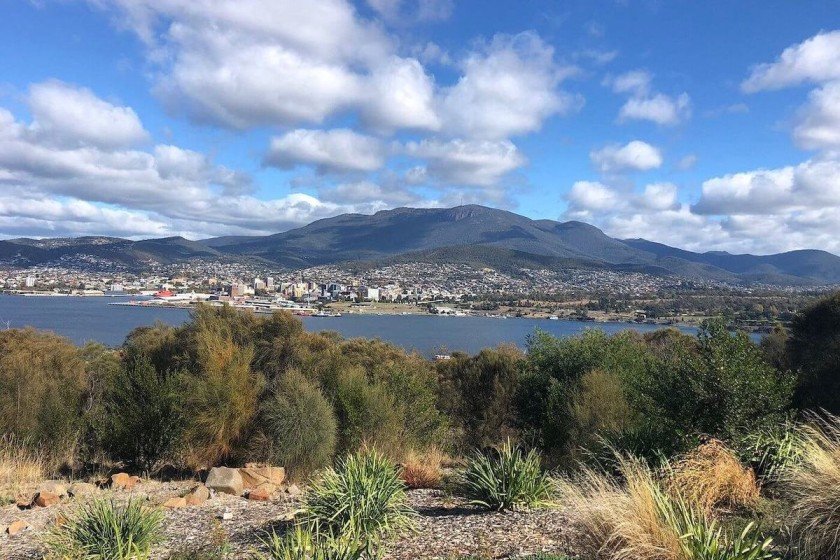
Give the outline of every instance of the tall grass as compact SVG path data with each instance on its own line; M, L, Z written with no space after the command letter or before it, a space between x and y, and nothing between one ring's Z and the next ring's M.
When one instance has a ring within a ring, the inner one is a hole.
M55 526L47 536L46 541L49 556L66 560L142 560L148 558L152 546L160 540L160 532L163 516L159 511L147 508L137 501L131 501L121 505L112 500L98 499L82 505L63 524Z
M552 482L549 476L542 471L540 455L532 449L526 453L509 440L491 453L475 453L461 476L460 485L461 491L471 504L498 511L514 509L520 507L535 507L548 503L552 496Z
M306 496L304 520L318 533L359 543L368 556L375 555L383 541L413 528L415 512L408 505L404 482L400 479L398 469L392 462L376 451L368 451L349 456L335 467L327 469L313 483Z
M803 560L834 560L840 558L840 417L827 414L820 417L812 416L809 422L799 428L801 456L799 462L787 470L781 481L783 489L792 502L790 513L791 529L794 542L799 548L799 557Z
M38 482L46 478L48 471L46 458L41 451L10 435L0 436L0 490L7 488L16 488L25 484Z
M679 495L669 494L661 483L656 473L643 461L622 455L617 461L620 477L613 477L599 470L585 467L573 478L563 478L558 483L560 500L567 506L571 521L578 530L578 548L583 558L596 558L600 560L769 560L775 558L771 552L772 540L762 540L752 526L737 536L732 536L717 526L717 522L699 508Z

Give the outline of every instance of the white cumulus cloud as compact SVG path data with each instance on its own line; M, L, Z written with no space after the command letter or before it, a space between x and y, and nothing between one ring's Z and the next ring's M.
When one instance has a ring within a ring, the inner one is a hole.
M597 169L603 173L612 173L630 170L635 171L645 171L660 168L663 160L659 149L643 141L635 140L622 146L614 144L590 152L590 158Z

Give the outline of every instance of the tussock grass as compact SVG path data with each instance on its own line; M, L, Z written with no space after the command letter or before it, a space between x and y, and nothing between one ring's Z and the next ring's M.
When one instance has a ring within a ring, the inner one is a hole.
M678 494L707 513L719 508L752 508L756 506L760 496L755 474L752 470L742 465L736 454L720 441L713 439L686 453L670 466L667 484L669 491Z
M46 537L47 557L65 560L143 560L149 557L151 546L159 541L163 516L158 510L148 508L137 501L130 501L125 504L117 504L114 500L98 499L82 505L63 523L54 527Z
M809 422L799 428L801 456L798 463L788 469L780 481L784 491L792 501L790 520L795 544L799 547L799 557L803 560L834 560L840 558L840 493L840 417L827 414L820 416L812 416Z
M409 451L403 462L401 474L402 479L408 487L413 489L424 488L436 489L440 487L443 479L443 473L442 466L446 458L443 452L437 447L432 447L422 452Z
M682 560L681 532L674 527L676 512L672 501L658 483L651 469L641 461L630 457L620 456L617 465L624 483L596 469L584 467L573 477L562 477L558 483L559 500L568 508L573 522L579 531L579 547L584 556L602 559L619 560Z
M553 480L542 470L540 455L534 450L525 452L509 440L496 450L489 453L476 452L470 460L460 478L458 486L462 494L474 505L497 511L509 510L524 507L536 507L545 505L551 500L553 493Z
M673 495L666 490L655 472L644 462L633 457L619 456L617 462L620 477L616 478L596 469L583 467L574 478L566 477L557 482L560 499L567 507L572 522L578 531L577 548L583 558L602 560L773 560L772 539L761 539L753 525L748 526L742 533L734 536L721 529L712 517L679 495Z
M43 453L11 435L0 436L0 490L5 489L13 490L23 485L40 481L47 477L49 471L46 458Z

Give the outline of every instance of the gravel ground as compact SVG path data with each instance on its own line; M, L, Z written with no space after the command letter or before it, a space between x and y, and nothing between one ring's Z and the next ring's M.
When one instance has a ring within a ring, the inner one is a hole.
M418 512L417 531L394 542L389 548L386 558L394 560L450 559L465 555L475 555L484 558L504 558L539 552L563 552L569 550L569 534L563 514L559 510L544 509L527 512L499 513L482 512L433 490L413 490L408 493L411 504ZM154 549L153 559L164 560L175 550L210 548L221 542L228 542L231 550L230 558L246 558L260 546L260 537L274 529L282 531L301 504L296 499L284 494L269 502L258 502L218 493L202 505L165 511L164 542ZM0 507L0 560L18 560L41 558L43 554L42 538L44 533L60 516L72 511L79 500L65 499L61 504L48 508L20 510L13 504ZM164 482L144 481L132 491L100 491L99 496L113 496L117 500L142 499L156 505L187 491L195 482ZM23 520L29 527L13 537L5 533L5 528L16 520ZM233 515L231 519L221 519L226 511Z

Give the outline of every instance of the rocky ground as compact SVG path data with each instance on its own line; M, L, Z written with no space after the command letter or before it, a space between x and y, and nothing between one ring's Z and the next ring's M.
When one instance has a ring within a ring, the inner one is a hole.
M48 529L92 496L111 497L117 500L139 499L162 508L165 513L164 541L154 549L153 559L165 560L178 551L215 549L224 544L230 552L227 558L247 558L260 549L260 539L272 530L283 531L301 505L299 496L280 487L266 502L213 491L204 503L186 506L178 499L201 484L196 481L161 482L143 480L129 488L86 488L75 497L67 495L47 507L33 506L27 510L10 503L0 508L0 559L17 560L41 558L44 552L43 538ZM487 513L470 507L435 490L411 490L409 494L410 502L418 513L417 532L406 536L391 545L386 558L401 560L428 558L450 559L474 554L483 558L504 558L539 552L563 552L569 549L568 534L562 513L551 509L512 513ZM73 486L64 484L68 491Z

